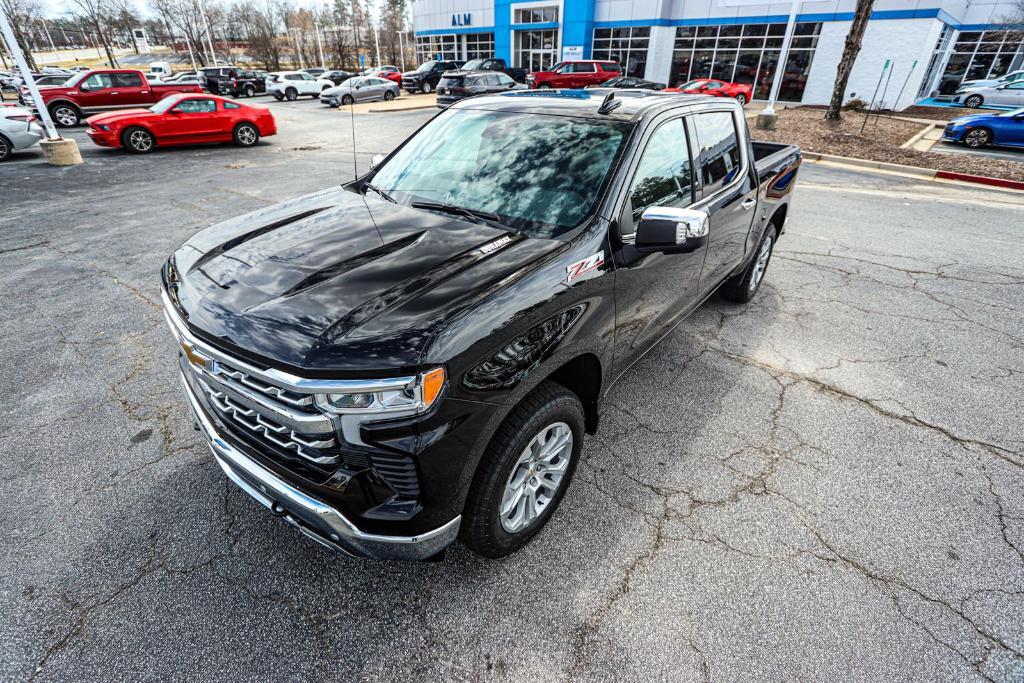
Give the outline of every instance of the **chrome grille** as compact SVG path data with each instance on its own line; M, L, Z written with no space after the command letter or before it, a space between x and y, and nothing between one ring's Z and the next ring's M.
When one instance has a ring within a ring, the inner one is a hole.
M261 381L218 360L213 373L233 380L245 387L253 389L293 407L308 408L313 408L314 400L312 395L304 394L284 389Z
M316 464L336 464L341 456L337 453L317 453L325 449L338 449L338 441L334 434L304 435L261 414L257 409L245 406L230 397L226 392L216 390L200 377L200 384L207 393L211 404L221 413L237 424L260 436L267 441L283 449L293 451L298 455Z

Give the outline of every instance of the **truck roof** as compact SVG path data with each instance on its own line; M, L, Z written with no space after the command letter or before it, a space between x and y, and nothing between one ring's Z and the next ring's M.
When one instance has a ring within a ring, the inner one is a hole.
M493 95L468 98L451 106L455 108L477 109L583 117L607 120L636 121L646 116L671 108L704 103L722 103L724 98L702 95L691 95L679 93L664 93L659 91L640 89L590 88L586 89L542 90L517 90ZM602 114L598 111L609 92L616 98L622 104L607 114Z

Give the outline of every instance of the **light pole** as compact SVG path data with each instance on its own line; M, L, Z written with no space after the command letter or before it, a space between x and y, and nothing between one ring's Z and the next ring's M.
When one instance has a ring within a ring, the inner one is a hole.
M320 67L326 70L326 66L323 53L320 32L320 25L318 20L314 24L316 35L318 49L320 60Z
M34 78L19 44L15 38L5 12L0 11L0 30L20 71L25 83L36 106L48 139L40 141L40 145L48 162L52 165L73 165L82 163L82 159L76 143L73 139L64 139L58 133L37 87Z
M377 21L374 21L374 37L375 43L376 61L376 65L379 69L381 66L380 52L379 41L379 34L378 30Z
M200 9L207 35L207 41L209 46L211 58L214 66L218 66L218 62L216 56L212 40L212 33L206 12L205 2Z
M774 130L777 117L774 107L782 82L797 18L801 4L801 0L792 0L791 7L783 42L773 79L768 102L766 108L757 116L756 125L757 129Z

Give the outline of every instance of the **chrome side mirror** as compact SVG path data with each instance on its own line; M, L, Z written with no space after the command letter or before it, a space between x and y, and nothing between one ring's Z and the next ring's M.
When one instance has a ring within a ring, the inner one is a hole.
M370 162L371 168L375 168L386 159L385 155L378 153L373 155L372 156Z
M697 210L655 206L644 210L635 234L635 247L641 252L685 253L694 251L706 244L709 232L709 216L706 212Z

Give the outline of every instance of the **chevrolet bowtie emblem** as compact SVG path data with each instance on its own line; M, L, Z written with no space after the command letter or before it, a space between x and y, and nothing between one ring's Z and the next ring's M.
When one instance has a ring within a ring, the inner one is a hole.
M215 361L197 351L194 346L185 341L181 341L180 346L186 357L193 366L202 369L212 370Z

